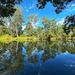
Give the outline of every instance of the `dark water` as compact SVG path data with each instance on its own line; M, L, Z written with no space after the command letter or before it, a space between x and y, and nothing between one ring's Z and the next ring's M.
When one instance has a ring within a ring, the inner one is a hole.
M9 44L1 43L0 44L0 75L75 75L75 42L26 42L22 43L18 42L13 42Z

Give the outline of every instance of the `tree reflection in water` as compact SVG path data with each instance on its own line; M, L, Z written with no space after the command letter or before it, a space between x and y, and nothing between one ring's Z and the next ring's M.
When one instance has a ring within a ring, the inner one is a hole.
M2 72L2 73L6 71L14 72L19 70L23 65L24 56L21 54L21 49L22 51L21 47L22 47L21 43L17 42L13 42L9 44L1 43L0 44L0 50L1 48L0 53L0 72Z
M2 74L6 72L16 73L21 69L22 69L26 61L28 61L28 63L30 63L34 64L40 61L43 61L44 62L48 60L48 59L51 60L49 59L53 59L57 56L56 55L62 54L60 53L65 53L67 51L72 54L75 54L75 42L64 42L58 41L60 42L55 41L57 42L27 42L23 43L17 42L13 42L8 44L4 43L0 43L0 74ZM26 53L24 54L23 54L23 47L25 51L26 49ZM29 58L25 60L26 57L27 57Z

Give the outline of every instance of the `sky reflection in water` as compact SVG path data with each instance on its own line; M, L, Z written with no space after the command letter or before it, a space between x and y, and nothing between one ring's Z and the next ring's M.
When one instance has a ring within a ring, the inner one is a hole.
M1 43L0 44L0 50L1 48L0 53L0 75L75 75L75 42L27 42L23 43L17 42L13 42L9 44Z

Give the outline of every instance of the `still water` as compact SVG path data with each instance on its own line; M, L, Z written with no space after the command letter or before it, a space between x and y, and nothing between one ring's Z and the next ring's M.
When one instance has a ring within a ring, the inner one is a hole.
M0 75L75 75L75 42L63 42L59 41L61 42L22 42L24 43L17 42L13 42L8 44L4 43L0 43Z

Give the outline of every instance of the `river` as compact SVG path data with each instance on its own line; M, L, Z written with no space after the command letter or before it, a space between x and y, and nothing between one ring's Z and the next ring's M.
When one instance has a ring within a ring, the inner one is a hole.
M43 41L45 42L22 42L24 43L18 42L12 42L8 44L6 43L0 43L0 75L75 75L75 42L71 41L72 42L67 42L63 41L65 42L59 41L53 42L49 42Z

